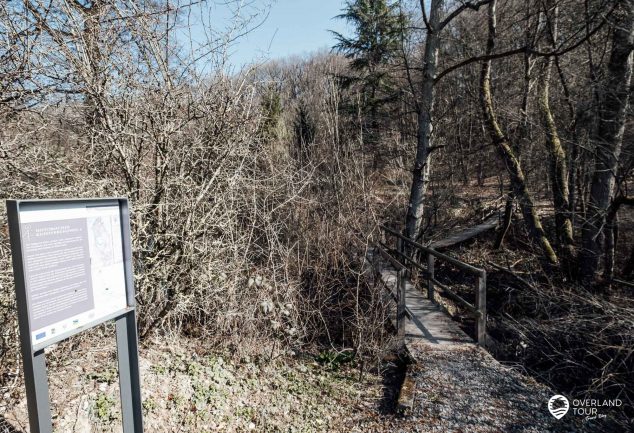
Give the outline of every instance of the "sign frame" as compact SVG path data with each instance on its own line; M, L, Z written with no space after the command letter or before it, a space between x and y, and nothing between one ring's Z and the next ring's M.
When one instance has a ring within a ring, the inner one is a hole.
M115 321L123 433L142 433L143 429L138 350L138 337L136 321L136 303L134 293L134 281L132 265L132 254L130 230L130 212L127 198L114 198L21 200L7 200L6 205L12 257L20 338L30 429L31 433L53 433L45 355L45 348L49 346L100 324L111 320ZM25 280L23 247L20 223L20 211L25 208L34 207L60 206L61 205L84 205L88 207L111 206L118 206L121 226L121 239L126 297L126 308L115 312L58 335L54 338L39 344L33 344L31 334L27 292Z

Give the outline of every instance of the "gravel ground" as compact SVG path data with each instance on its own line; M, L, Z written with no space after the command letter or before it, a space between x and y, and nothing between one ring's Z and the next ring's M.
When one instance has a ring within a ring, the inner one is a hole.
M356 432L388 432L403 433L408 432L435 433L551 433L620 432L619 428L604 419L586 420L579 416L573 416L571 411L559 421L548 413L547 403L553 391L516 371L500 364L487 353L472 345L459 345L448 349L446 345L439 350L423 344L415 348L417 363L410 368L409 376L415 380L416 386L413 407L403 414L357 420L350 430Z
M421 344L409 349L415 353L417 363L411 370L411 377L415 380L416 388L413 406L409 415L404 417L402 431L423 432L465 432L473 433L494 432L525 433L614 431L602 420L585 420L581 417L572 415L572 411L559 421L548 412L547 403L553 391L516 371L500 364L484 351L472 345L457 345L449 347L435 348L429 345Z

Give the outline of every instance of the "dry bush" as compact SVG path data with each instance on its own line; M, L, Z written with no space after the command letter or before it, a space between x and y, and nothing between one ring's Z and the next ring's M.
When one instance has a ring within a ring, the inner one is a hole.
M117 86L77 99L14 114L3 131L0 187L3 199L128 196L130 202L139 325L142 338L154 333L183 332L243 352L264 352L270 354L309 343L338 347L351 347L360 355L375 355L383 349L385 316L378 290L369 285L363 272L365 253L375 222L362 142L342 119L339 109L341 95L331 70L342 66L339 59L326 57L313 68L303 96L316 132L309 144L311 151L300 158L290 149L297 144L294 132L273 138L262 133L262 125L269 120L261 102L267 86L254 71L247 70L229 77L221 72L202 79L186 69L174 70L184 75L164 83L164 76L141 79L142 68L130 58L116 64L121 72ZM17 370L17 332L8 241L4 234L0 240L1 270L2 382L8 385ZM294 121L296 105L286 104L285 121Z
M142 337L156 331L183 330L223 343L236 342L243 338L274 337L279 332L297 330L296 283L284 274L284 259L288 256L275 216L296 198L287 189L297 178L285 160L275 161L255 132L262 117L255 98L257 87L250 70L230 76L223 73L223 63L215 63L215 73L204 77L174 54L176 47L163 50L154 43L161 15L150 13L133 20L121 18L127 13L138 12L131 2L112 3L87 21L68 19L83 14L77 7L61 1L50 18L51 29L34 29L45 34L30 67L53 61L70 98L54 89L40 95L45 99L28 111L22 104L2 113L4 122L0 138L0 188L2 199L127 196L131 200L135 279L139 309L139 325ZM0 313L3 320L0 358L3 376L17 367L17 333L8 241L4 231L0 241L2 259ZM81 23L102 22L110 24L92 27L95 35L70 42L52 37L59 30L79 32ZM284 307L278 311L283 327L279 330L272 325L270 308L264 315L262 305L273 301ZM20 18L2 14L3 23ZM112 35L135 36L126 42ZM46 50L57 53L53 58L43 55ZM109 77L101 75L105 70L114 71ZM103 69L93 68L96 61Z
M162 323L177 327L185 318L214 323L215 329L229 330L240 320L241 328L247 331L251 325L230 311L237 305L255 311L259 301L247 283L253 264L263 265L262 256L276 253L276 239L266 239L272 230L270 212L288 197L275 192L285 185L285 171L263 170L272 165L251 134L258 121L257 110L253 110L251 96L244 98L234 92L236 88L245 89L242 81L233 82L216 81L210 87L210 99L197 95L205 112L196 122L186 119L190 124L161 144L153 143L152 136L165 131L152 129L151 125L160 123L150 117L155 113L165 112L164 99L150 95L123 110L118 108L116 114L123 118L137 118L131 124L146 125L137 129L123 124L121 133L112 139L122 150L122 154L110 156L110 161L98 162L100 149L95 152L79 135L77 140L67 139L59 147L53 143L55 134L71 138L74 132L64 129L74 119L61 117L60 113L41 113L45 125L43 134L23 134L21 147L6 164L2 184L3 196L12 198L126 196L131 198L135 273L140 313L140 324L143 335ZM276 289L269 284L257 284L271 291ZM224 110L236 114L220 116Z
M515 357L533 374L556 389L576 398L613 399L618 398L623 401L623 410L613 412L614 422L624 425L633 417L634 390L634 305L630 298L608 299L578 287L571 289L524 286L515 292L513 311L522 310L521 316L516 314L499 317L498 329L505 329L505 343L515 350Z
M385 320L386 314L379 288L372 286L365 264L366 251L372 241L380 209L376 200L377 188L372 179L371 156L365 152L362 132L356 126L357 118L343 110L344 100L354 97L349 89L342 89L337 79L347 67L340 57L320 55L296 63L270 65L264 80L270 90L270 82L277 83L283 107L279 128L280 133L273 142L282 143L302 180L286 195L298 197L290 207L284 229L278 232L284 236L292 254L287 261L288 269L301 284L301 316L304 341L336 349L351 348L362 358L379 356L386 346Z
M231 39L219 37L209 43L210 52L204 59L208 74L180 52L177 44L168 37L173 28L163 26L164 10L139 11L133 2L117 1L86 13L79 4L58 0L44 27L33 12L17 18L0 9L0 23L23 20L28 30L43 35L27 58L26 71L52 67L55 75L45 79L32 73L30 86L35 90L11 106L0 106L4 129L0 133L0 197L17 199L126 196L130 199L134 266L140 336L184 333L234 350L236 354L260 352L271 356L308 345L337 350L351 347L362 359L375 358L386 348L385 310L379 288L371 286L365 271L365 254L376 226L373 173L369 167L372 156L364 147L364 138L355 113L341 113L343 98L354 98L354 90L342 90L336 77L348 66L340 57L324 55L282 66L279 81L271 80L271 64L227 75L224 53ZM8 238L4 230L0 234L0 319L3 323L0 343L1 385L14 386L19 370L18 341ZM278 108L266 101L274 90L280 95ZM169 10L167 22L178 22L179 9ZM84 38L66 40L71 34L83 34ZM41 9L49 4L32 0ZM6 227L4 208L0 225Z

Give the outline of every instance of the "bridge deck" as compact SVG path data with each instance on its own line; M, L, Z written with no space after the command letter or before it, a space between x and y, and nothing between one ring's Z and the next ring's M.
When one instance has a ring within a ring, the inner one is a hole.
M406 286L406 307L412 317L406 320L405 327L405 333L406 345L417 341L428 344L437 345L469 343L475 342L459 328L458 324L443 312L438 305L433 303L407 279ZM385 264L379 273L383 282L394 294L396 291L396 271Z
M466 229L453 235L438 241L431 243L430 247L437 249L441 249L448 248L466 241L483 233L497 227L499 223L499 218L497 212L486 219L480 224Z

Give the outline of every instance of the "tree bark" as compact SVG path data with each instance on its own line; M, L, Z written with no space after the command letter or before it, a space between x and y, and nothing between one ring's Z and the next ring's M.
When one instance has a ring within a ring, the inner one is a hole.
M634 197L618 196L612 203L609 208L606 216L605 233L605 242L604 263L603 278L609 282L614 277L615 253L616 246L618 243L618 235L619 231L618 222L618 211L622 205L630 206L634 206Z
M552 264L558 264L558 259L543 229L539 216L535 211L531 196L528 190L520 161L514 153L511 144L499 125L494 109L491 88L491 59L482 63L480 82L481 86L480 98L486 127L497 150L507 169L514 194L520 205L525 222L531 236L541 247L548 262ZM488 4L488 28L487 55L491 54L495 48L496 28L496 9L497 1L495 0Z
M441 13L444 6L445 0L431 0L427 34L425 44L421 98L418 114L417 148L412 175L412 181L406 219L405 235L411 239L415 240L419 237L424 211L424 198L429 180L431 167L432 133L432 114L434 103L434 82L436 74L440 41L440 34ZM421 7L425 13L423 1Z
M504 239L509 229L512 222L513 210L514 199L512 190L507 195L505 206L504 217L502 226L495 243L494 249L499 249L503 246Z
M550 178L554 204L557 236L568 257L572 257L572 246L574 242L573 233L573 228L570 216L567 159L566 153L562 145L556 123L550 107L549 97L552 66L554 62L553 57L549 57L544 60L539 88L539 108L542 122L546 132L546 145L550 158ZM545 32L550 45L556 47L558 28L558 6L549 0L545 4L545 13L547 24Z
M604 237L604 231L608 208L614 196L615 182L628 108L632 71L634 40L634 0L621 0L613 14L613 29L611 54L607 69L607 74L602 96L598 130L596 139L595 160L586 219L582 227L582 237L583 247L579 260L583 282L589 283L593 281L597 273Z
M630 275L634 274L634 244L631 251L630 256L623 270L623 274L625 277L629 277Z

